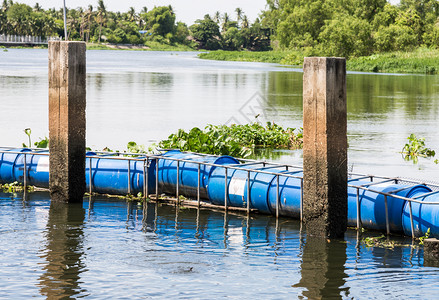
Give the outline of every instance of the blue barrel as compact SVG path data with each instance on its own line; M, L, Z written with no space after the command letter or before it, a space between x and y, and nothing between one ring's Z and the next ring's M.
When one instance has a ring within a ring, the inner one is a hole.
M113 159L108 157L111 155L103 155L102 157L96 158L91 158L92 170L92 191L95 192L104 194L125 195L128 193L128 160ZM144 161L129 160L130 170L129 175L130 173L131 194L143 193ZM150 158L150 164L148 170L148 192L151 194L155 193L155 160ZM86 158L86 185L87 191L89 190L90 176L90 158ZM89 156L96 155L92 151L86 154ZM145 158L145 156L140 156L135 159L140 159Z
M268 198L268 193L273 180L275 179L276 175L262 173L254 171L250 171L250 208L257 209L261 212L270 214L273 213ZM237 169L228 169L227 180L227 192L228 190L227 204L234 207L247 207L248 183L248 171ZM209 198L212 203L218 205L225 205L225 168L217 168L211 175L209 179L208 192ZM257 170L271 172L280 173L284 172L291 173L286 171L283 167L267 167L263 168L259 165L241 165L240 168Z
M23 177L24 161L24 155L15 153L7 153L10 152L14 152L27 153L32 151L26 148L8 149L4 148L0 148L1 151L5 151L0 153L0 183L11 183L15 181L22 181ZM29 157L26 158L28 161Z
M303 171L295 171L286 173L297 177L293 177L279 176L279 216L286 216L294 218L300 218L300 200L302 196L301 185L301 178L303 178ZM269 192L269 202L271 213L272 211L274 215L276 211L276 205L277 181L275 177L270 185Z
M28 177L28 184L38 187L45 188L49 188L49 155L42 155L34 154L29 156L27 159ZM42 153L47 154L50 152L47 150L38 150L37 153ZM22 182L22 180L19 181Z
M424 236L426 232L430 229L430 236L438 238L439 237L439 195L438 193L432 194L422 198L416 199L418 200L428 202L437 202L438 204L427 204L412 202L412 209L414 229L415 237ZM410 212L409 203L407 202L404 207L402 219L403 227L405 235L411 236L411 229Z
M360 210L361 222L364 228L384 231L386 228L386 220L384 195L374 192L360 189L359 192ZM430 191L428 187L421 185L409 186L400 184L386 183L373 185L369 188L386 193L391 193L394 191L404 189L392 194L404 197L413 197L418 194ZM405 203L405 200L400 199L389 196L387 198L389 223L390 231L394 233L403 233L402 220L402 214ZM348 226L357 226L357 190L355 187L348 187ZM365 181L350 181L349 184L357 186L370 184L373 182Z
M194 163L190 162L179 162L179 193L182 195L195 198L197 196L198 178L198 162L216 164L220 165L239 164L238 160L229 156L222 156L220 157L208 155L203 155L188 153L183 153L178 150L172 150L163 154L158 163L158 169L159 193L167 193L172 195L176 193L177 177L177 166L178 162L174 160L166 159L167 157L177 159L181 159L194 161ZM202 164L200 166L200 197L207 200L207 186L209 177L216 167Z

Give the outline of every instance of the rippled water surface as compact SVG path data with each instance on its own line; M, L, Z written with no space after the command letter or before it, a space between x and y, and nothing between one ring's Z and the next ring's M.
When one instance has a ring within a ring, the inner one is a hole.
M306 238L297 221L258 215L249 217L237 214L153 204L141 205L102 198L85 199L83 204L50 204L47 193L37 192L24 196L20 194L0 194L0 298L53 298L68 297L77 298L85 296L102 299L129 298L167 298L208 299L226 297L241 299L329 298L334 299L435 299L439 291L439 269L424 264L422 250L418 247L411 248L411 239L396 241L406 246L387 249L378 247L367 248L357 240L355 231L349 231L344 240L327 242L321 239Z
M189 129L195 126L203 128L208 124L245 123L253 120L258 113L261 121L274 121L282 125L296 128L302 126L302 70L281 67L273 64L207 61L196 58L196 53L129 51L87 51L87 145L93 149L101 149L107 146L113 149L125 149L127 142L132 141L147 145L165 138L180 128ZM352 171L377 175L399 176L439 181L439 167L430 159L420 159L418 164L404 161L399 153L406 142L406 138L412 133L425 138L426 145L439 152L439 133L437 129L439 112L439 76L348 73L347 77L348 99L348 112L349 166ZM25 49L11 49L7 52L0 51L0 133L0 146L17 146L28 139L22 130L30 126L34 139L48 135L48 105L47 50ZM300 151L272 151L264 155L268 159L301 165L302 159Z

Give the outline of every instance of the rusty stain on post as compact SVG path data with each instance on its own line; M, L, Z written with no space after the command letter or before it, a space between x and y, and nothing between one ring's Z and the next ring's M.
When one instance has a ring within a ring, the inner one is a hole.
M85 174L85 141L86 121L85 117L86 97L86 47L84 42L49 41L49 128L50 150L50 171L49 184L52 201L75 202L81 202L86 189Z
M303 206L304 221L309 234L330 237L342 237L347 228L347 120L346 97L346 60L341 58L306 57L304 61L303 68L304 72L303 79L303 121L304 135L303 158L304 171Z

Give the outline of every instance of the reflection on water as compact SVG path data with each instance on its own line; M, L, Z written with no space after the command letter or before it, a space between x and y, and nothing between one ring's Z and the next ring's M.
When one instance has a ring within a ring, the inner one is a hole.
M301 268L301 278L299 283L292 286L307 288L302 293L300 299L341 299L349 296L349 288L345 286L347 274L346 275L344 267L347 258L346 253L347 246L343 241L333 240L330 245L325 239L317 237L309 236L303 248Z
M304 298L313 299L370 298L372 289L375 298L432 298L439 292L437 268L423 267L423 252L410 246L410 239L398 241L406 246L392 249L364 248L355 232L349 231L344 241L330 241L306 236L297 221L261 215L246 215L149 203L141 205L95 197L85 200L83 205L50 204L48 193L30 193L25 201L18 195L0 193L0 289L4 294L24 298L34 297L55 298L78 298L87 296L105 298L193 298L200 299L226 297L250 299L259 298Z
M84 210L81 203L73 204L69 204L52 202L50 205L49 213L45 235L45 246L40 257L45 259L47 263L41 267L45 271L40 277L40 294L50 299L72 297L79 294L86 294L85 290L81 289L80 284L81 273L86 271L85 267L81 260L84 256L83 241Z

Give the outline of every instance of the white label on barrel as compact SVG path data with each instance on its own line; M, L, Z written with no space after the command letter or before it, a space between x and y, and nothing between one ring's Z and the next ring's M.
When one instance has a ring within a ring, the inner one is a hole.
M49 156L43 156L38 160L37 169L36 167L36 172L49 172Z
M244 193L246 185L246 179L242 178L233 178L230 180L229 189L229 194L244 196Z

